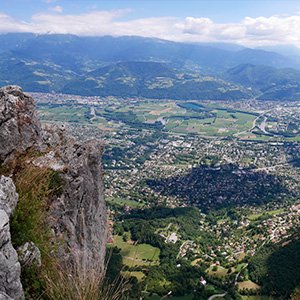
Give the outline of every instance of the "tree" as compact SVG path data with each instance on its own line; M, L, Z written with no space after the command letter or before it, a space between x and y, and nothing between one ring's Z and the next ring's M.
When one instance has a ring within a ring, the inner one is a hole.
M129 239L129 233L127 232L125 232L122 237L124 242L127 242Z

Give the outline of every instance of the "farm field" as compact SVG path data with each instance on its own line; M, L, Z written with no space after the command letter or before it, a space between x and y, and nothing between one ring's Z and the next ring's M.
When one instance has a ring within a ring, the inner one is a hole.
M47 121L66 122L74 122L83 124L87 124L89 120L86 116L89 112L89 108L87 107L81 106L61 105L59 106L40 106L38 107L39 113L39 117L43 120Z
M82 125L86 125L95 126L103 131L112 131L119 127L119 124L110 120L106 120L104 117L98 116L94 116L91 112L91 107L87 106L69 104L71 105L38 105L38 110L39 118L45 122L63 122L74 123Z
M124 242L122 237L115 235L114 237L114 241L113 245L121 249L121 253L123 257L123 263L126 265L131 267L136 266L151 265L159 263L159 257L160 251L159 249L147 244L133 244L131 240Z
M223 108L210 108L197 102L177 102L173 101L159 102L155 102L141 102L131 105L113 108L111 112L116 115L121 114L127 114L135 117L139 122L149 124L160 123L164 125L164 130L172 133L187 134L198 134L206 136L227 136L250 129L256 116L245 112L236 112L231 110L227 110Z
M264 134L258 127L260 124L258 120L260 114L254 111L238 110L232 109L221 103L202 101L149 100L141 99L138 101L119 101L108 99L102 106L94 106L87 103L83 105L75 104L73 102L61 104L38 104L38 109L41 120L47 122L65 122L83 124L81 125L95 126L104 132L115 134L114 133L125 128L137 130L146 129L159 129L170 134L185 135L199 135L205 137L233 137L244 140L263 141L269 141L281 139L282 137L271 134ZM285 140L295 141L299 141L299 135L285 136ZM279 126L276 122L270 122L273 127Z
M142 101L137 103L124 105L110 105L108 110L97 108L94 113L89 106L69 104L71 105L39 105L38 108L41 119L48 122L63 122L78 123L86 125L94 125L103 130L108 131L119 127L119 122L125 122L125 126L135 127L138 128L142 126L146 128L148 126L161 124L163 131L176 134L197 134L205 136L215 136L224 137L248 130L252 127L255 116L246 112L236 112L222 108L210 107L201 104L197 102L163 101L158 102L150 101Z

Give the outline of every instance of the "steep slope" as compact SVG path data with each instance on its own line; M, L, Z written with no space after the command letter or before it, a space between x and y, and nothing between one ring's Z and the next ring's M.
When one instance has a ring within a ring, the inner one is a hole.
M103 145L100 141L92 140L82 144L77 142L73 142L60 148L57 153L61 160L57 158L56 161L64 171L62 175L64 186L61 196L53 201L50 210L52 227L54 228L57 237L63 236L65 241L65 245L61 250L62 255L68 264L73 266L79 262L83 270L104 269L104 265L106 241L106 211L104 198L103 177L103 172L100 163Z

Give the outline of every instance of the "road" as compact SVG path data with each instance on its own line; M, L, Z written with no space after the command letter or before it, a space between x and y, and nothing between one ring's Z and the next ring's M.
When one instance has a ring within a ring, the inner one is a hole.
M234 136L238 136L250 132L256 128L254 127L258 127L264 134L271 134L272 136L272 133L271 133L266 130L266 126L267 118L265 115L267 113L271 111L272 110L267 110L269 111L266 111L255 118L252 123L252 127L250 129L235 133ZM257 124L257 122L261 117L263 118L262 122L259 124Z
M265 128L267 119L267 117L263 116L263 120L259 126L258 124L258 126L263 133L268 134L269 134L266 130Z
M208 300L212 300L218 298L224 297L227 293L226 291L225 293L221 294L216 294L209 297Z
M242 270L243 270L248 266L248 262L247 264L243 266L239 272L237 274L235 278L235 281L234 286L236 286L239 276Z
M265 134L270 134L272 133L267 132L265 128L266 126L267 117L263 114L259 115L253 122L253 125L251 129L249 130L251 131L256 127L257 127ZM259 124L257 124L258 119L262 117L263 118L262 122Z

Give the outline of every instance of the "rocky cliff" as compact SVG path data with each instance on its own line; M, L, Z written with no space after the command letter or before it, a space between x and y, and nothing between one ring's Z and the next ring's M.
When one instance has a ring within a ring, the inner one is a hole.
M18 191L18 172L27 168L34 168L35 172L40 169L46 174L45 170L49 170L60 183L59 190L50 193L46 202L47 210L44 218L47 227L51 228L51 243L56 243L58 260L65 268L81 270L103 270L106 244L106 209L103 194L103 174L100 161L103 147L100 141L93 140L81 143L65 135L62 128L55 127L43 129L36 115L34 101L31 97L24 94L20 87L13 86L0 89L0 165L15 180ZM22 295L21 285L19 280L20 268L16 253L11 244L10 238L8 218L15 208L17 201L14 185L10 178L2 178L0 184L0 221L1 225L0 248L0 255L9 252L10 260L0 258L0 291L15 299L20 299ZM4 278L14 278L12 288L8 282ZM22 154L22 167L18 166L18 159ZM35 193L27 190L27 195L34 197ZM10 165L15 169L9 170ZM29 154L34 151L34 155ZM22 197L18 200L22 202Z
M9 223L9 218L11 214L15 208L17 204L18 198L14 184L11 179L3 176L1 176L0 179L0 299L19 299L23 298L23 294L22 287L20 279L21 269L16 250L12 247Z
M64 173L62 176L64 183L64 187L62 195L51 205L51 214L53 221L53 227L57 236L63 236L63 239L67 242L64 248L64 254L69 254L69 259L81 260L81 265L88 269L95 267L103 269L104 265L105 246L104 239L106 235L106 212L104 204L103 192L103 173L99 163L99 158L102 153L102 145L100 141L92 140L82 144L77 142L70 143L65 146L60 148L58 152L62 165L64 165Z
M9 86L0 89L0 163L17 152L23 152L40 142L41 130L41 126L36 115L34 101L32 98L23 93L20 87L14 86Z

